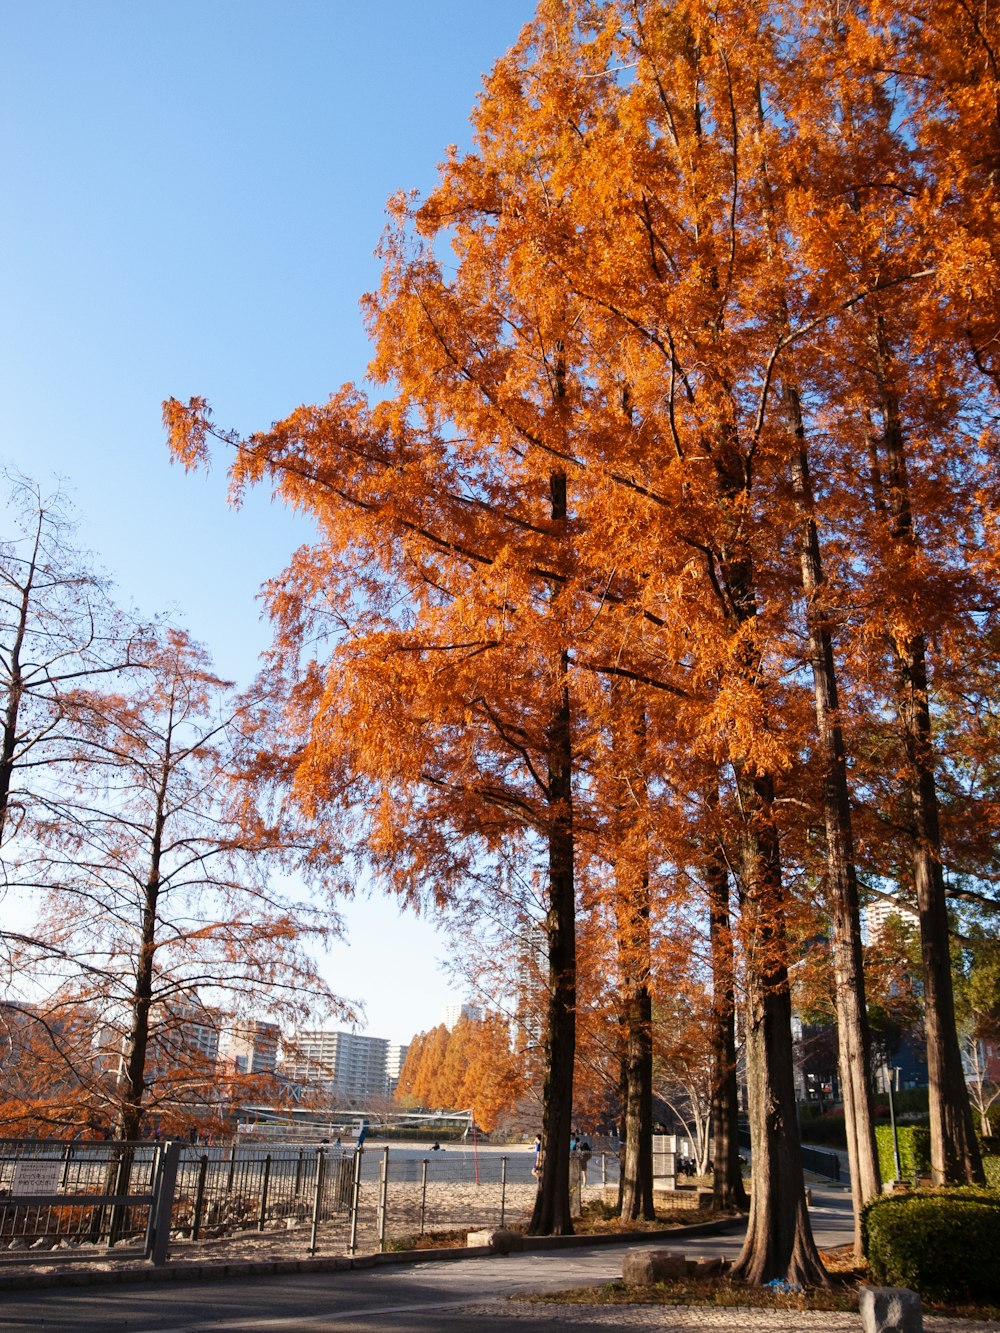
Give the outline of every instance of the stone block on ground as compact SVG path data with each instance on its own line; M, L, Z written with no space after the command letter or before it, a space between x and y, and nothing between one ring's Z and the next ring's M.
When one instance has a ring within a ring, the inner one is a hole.
M859 1290L859 1305L864 1333L922 1333L923 1327L921 1302L918 1294L908 1289L899 1288L862 1286Z
M643 1286L687 1276L688 1266L686 1256L680 1253L663 1250L628 1251L623 1257L622 1266L622 1281L626 1286L639 1285Z
M720 1256L698 1258L694 1263L693 1276L697 1278L708 1278L723 1275L728 1269L730 1261Z
M498 1229L485 1229L469 1232L467 1236L467 1247L488 1246L501 1254L506 1254L523 1250L524 1237L520 1234L509 1230L496 1228Z

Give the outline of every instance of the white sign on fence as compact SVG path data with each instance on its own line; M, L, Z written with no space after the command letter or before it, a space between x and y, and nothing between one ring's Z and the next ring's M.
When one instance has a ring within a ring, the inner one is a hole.
M12 1195L42 1195L56 1193L59 1184L62 1164L58 1159L40 1159L36 1160L21 1160L15 1163L11 1191Z

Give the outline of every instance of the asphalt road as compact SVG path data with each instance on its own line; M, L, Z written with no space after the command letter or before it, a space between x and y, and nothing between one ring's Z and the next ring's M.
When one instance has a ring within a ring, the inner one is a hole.
M532 1333L568 1322L583 1333L628 1325L654 1327L665 1333L672 1327L740 1331L763 1326L777 1333L787 1327L782 1321L760 1324L746 1312L678 1312L679 1323L670 1323L664 1309L610 1312L593 1323L583 1311L541 1306L512 1315L490 1305L512 1296L596 1285L619 1278L625 1248L665 1247L697 1255L737 1255L742 1233L735 1231L728 1234L634 1245L597 1246L446 1262L432 1261L315 1274L128 1286L67 1287L2 1294L0 1330L39 1333L343 1333L458 1333L475 1328L481 1333ZM844 1190L814 1189L812 1214L817 1243L827 1247L845 1243L851 1235L850 1197ZM838 1321L815 1324L799 1315L797 1328L840 1329Z

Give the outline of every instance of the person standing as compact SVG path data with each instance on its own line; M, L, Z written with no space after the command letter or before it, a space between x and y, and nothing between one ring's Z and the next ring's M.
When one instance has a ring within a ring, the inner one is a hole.
M579 1149L580 1157L580 1169L581 1187L585 1187L587 1183L587 1169L591 1156L591 1148L588 1141L584 1140L580 1145Z

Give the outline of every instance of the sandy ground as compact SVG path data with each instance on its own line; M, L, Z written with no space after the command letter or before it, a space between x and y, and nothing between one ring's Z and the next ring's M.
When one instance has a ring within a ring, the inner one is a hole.
M501 1226L501 1194L496 1182L430 1182L424 1195L420 1182L396 1182L387 1187L384 1231L386 1248L402 1248L421 1234ZM308 1205L304 1204L293 1215L268 1219L262 1232L254 1223L225 1235L207 1234L193 1243L179 1231L172 1234L169 1258L171 1264L305 1259L310 1256L311 1224ZM74 1243L63 1238L52 1248L5 1248L0 1251L0 1276L67 1272L83 1268L109 1270L148 1265L136 1244L122 1245L114 1251ZM362 1188L355 1239L356 1253L372 1253L380 1248L381 1223L378 1185L368 1183ZM316 1256L326 1257L350 1254L350 1216L345 1211L318 1227ZM507 1184L503 1199L503 1225L518 1227L526 1221L534 1204L536 1187L532 1184Z

